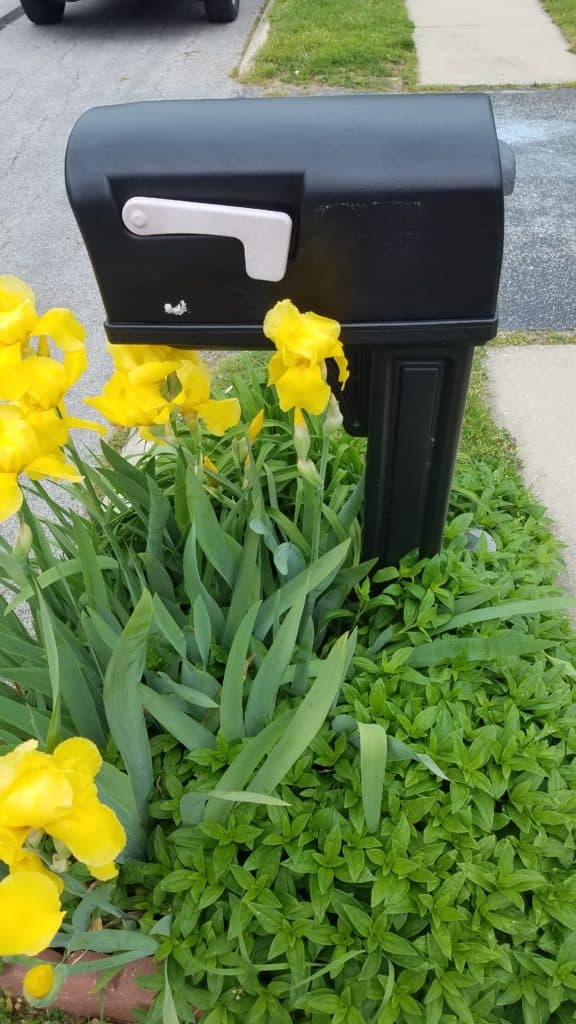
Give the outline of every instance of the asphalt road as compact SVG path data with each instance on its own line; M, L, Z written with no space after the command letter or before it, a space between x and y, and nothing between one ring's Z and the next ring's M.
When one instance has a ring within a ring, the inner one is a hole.
M492 93L492 100L500 137L512 145L517 159L517 180L514 194L506 200L506 240L500 300L500 322L503 329L576 329L576 89Z
M238 58L263 0L241 0L240 18L232 25L211 25L205 20L203 5L195 0L84 0L69 5L62 25L40 29L23 17L5 18L18 7L16 0L0 0L0 272L12 272L30 282L37 292L39 308L68 304L84 321L89 331L91 368L83 381L73 411L79 411L81 395L98 391L109 370L103 346L103 311L90 266L65 195L63 172L64 151L70 129L81 112L94 105L140 99L235 96L243 91L228 75ZM493 93L499 133L515 147L519 167L515 194L507 202L507 231L501 302L501 325L506 328L576 328L576 90Z
M68 305L88 327L90 368L80 384L74 411L90 412L79 404L81 394L96 393L110 372L103 344L103 310L90 265L64 191L64 152L70 130L81 112L95 105L138 100L233 96L239 89L229 73L241 56L245 41L262 4L262 0L241 0L239 17L234 24L208 24L202 3L191 0L83 0L68 4L63 23L53 27L36 27L22 16L0 28L0 273L13 273L27 281L35 289L40 310L52 305ZM17 0L0 0L0 27L6 14L19 6Z

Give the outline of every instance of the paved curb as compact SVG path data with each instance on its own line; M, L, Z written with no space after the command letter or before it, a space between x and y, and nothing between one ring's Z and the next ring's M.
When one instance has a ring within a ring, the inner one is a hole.
M268 15L274 0L267 0L263 8L259 18L249 39L238 68L238 76L240 79L250 71L259 52L267 40L270 30L270 24Z

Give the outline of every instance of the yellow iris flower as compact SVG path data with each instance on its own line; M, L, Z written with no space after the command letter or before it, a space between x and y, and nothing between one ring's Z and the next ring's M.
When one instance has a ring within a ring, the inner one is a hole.
M16 857L13 862L10 869L10 873L14 874L18 872L32 872L43 875L48 878L57 889L60 896L64 889L64 883L62 878L50 871L44 864L39 856L32 851L26 850L22 850Z
M135 383L141 382L158 381L166 378L183 364L188 363L195 365L201 364L201 360L195 351L159 345L116 345L108 344L107 349L113 361L116 371L128 374Z
M100 881L108 881L114 878L118 875L118 869L114 861L96 867L94 864L87 864L88 869L94 878Z
M103 389L102 395L86 398L85 402L99 411L110 423L124 427L145 427L167 424L173 405L165 396L163 387L168 376L176 371L181 361L175 350L167 346L133 345L108 345L107 349L114 363L115 371Z
M0 522L19 510L23 499L18 479L23 472L33 479L48 477L59 480L78 481L82 478L73 466L68 463L61 449L68 439L68 429L73 426L100 429L90 422L67 417L63 403L64 395L86 369L85 330L69 310L55 307L40 317L36 311L34 293L25 283L10 275L0 276L0 401L10 403L0 405ZM48 337L65 353L62 363L50 356ZM32 342L33 337L38 339L35 348Z
M119 426L147 428L166 424L172 412L177 410L186 418L203 420L210 432L221 436L229 427L239 423L240 407L236 399L217 401L210 399L210 371L196 352L167 346L133 345L109 345L108 350L114 363L115 371L100 395L84 400L95 408L110 422ZM162 440L145 429L141 432L147 440ZM180 391L174 397L174 390L179 387Z
M180 366L176 373L182 389L174 400L174 404L185 418L199 418L204 422L209 432L221 437L225 431L239 422L241 414L240 404L236 398L216 400L210 398L210 372L207 366L197 357L195 361L190 360Z
M90 795L77 787L75 794L76 798L69 814L46 824L45 828L48 834L65 844L75 858L86 865L97 878L103 873L107 878L115 876L116 872L113 862L126 844L126 836L124 830L113 811L108 807L100 803L96 795Z
M44 999L50 992L54 983L54 969L50 963L39 964L29 970L24 977L23 982L23 990L24 994L27 998L38 999Z
M31 337L39 337L39 353L47 356L45 338L50 337L67 355L84 350L85 330L68 308L53 308L40 317L36 311L34 292L23 282L13 275L0 275L0 379L5 387L9 385L21 357L32 354ZM7 394L0 396L10 399L17 396Z
M0 344L2 348L15 345L24 346L33 331L37 318L34 293L25 283L11 275L0 275Z
M68 463L60 449L68 438L67 422L59 418L55 410L44 410L26 415L16 405L0 405L0 522L19 510L23 499L18 480L19 474L26 473L32 480L47 477L60 480L79 481L81 477L76 468Z
M65 419L63 400L66 393L86 369L85 330L68 309L54 308L39 317L36 311L34 293L25 283L10 275L0 276L0 400L18 404L18 408L0 409L2 420L0 424L0 521L19 509L22 498L16 477L39 457L56 456L47 463L36 464L30 474L36 477L53 476L57 479L79 479L60 453L54 451L52 423L48 437L32 437L28 413L58 409ZM49 337L64 351L63 362L50 356ZM85 421L75 421L73 425L89 427L93 425ZM35 336L38 340L35 349L32 340ZM64 442L68 435L64 430Z
M66 353L78 352L84 347L86 336L86 331L69 309L63 308L53 308L37 319L31 332L32 336L45 337L50 337L59 348Z
M77 737L63 741L51 755L38 752L36 741L28 741L0 759L0 857L4 849L10 859L5 860L11 868L41 874L45 869L35 855L20 849L29 829L39 829L59 841L98 878L112 878L116 873L114 861L126 844L125 832L113 811L99 801L94 780L102 764L101 756L92 741Z
M102 758L96 745L87 739L80 737L73 737L62 742L55 748L52 758L55 765L62 771L66 773L75 773L93 780L98 773L102 765Z
M12 782L0 791L0 823L4 826L33 829L43 829L47 821L52 820L72 807L74 795L72 787L64 774L52 765L48 756L33 751L29 758L24 761L20 770Z
M70 810L44 826L46 832L66 845L75 858L85 864L96 877L113 878L117 871L113 862L126 844L126 834L114 812L99 801L94 780L102 764L102 759L95 745L86 739L77 737L65 741L56 748L53 755L54 765L63 772L73 791L73 801Z
M149 426L166 423L169 419L172 407L170 402L162 394L162 379L155 381L136 381L127 373L119 371L114 373L103 389L102 395L84 399L85 403L97 409L110 423L124 427L132 427Z
M249 425L246 434L248 442L253 443L259 436L262 430L264 421L264 409L261 409L252 420Z
M58 888L54 881L43 873L28 871L19 871L4 878L0 883L0 956L11 956L20 955L35 956L48 946L61 925L64 915L60 907L60 898Z
M13 863L20 851L30 831L27 827L22 828L8 827L0 826L0 860L9 866Z
M88 364L85 348L76 351L65 352L63 363L49 356L32 354L18 361L0 380L0 399L20 402L24 408L38 408L46 410L60 406L66 393L86 370Z
M331 392L325 378L326 374L325 361L329 358L334 359L338 367L340 384L344 385L349 375L348 365L340 338L340 326L338 322L311 312L302 314L290 300L281 300L266 315L263 327L264 333L273 343L277 350L269 363L269 383L276 387L281 407L284 411L303 409L318 416L326 408Z

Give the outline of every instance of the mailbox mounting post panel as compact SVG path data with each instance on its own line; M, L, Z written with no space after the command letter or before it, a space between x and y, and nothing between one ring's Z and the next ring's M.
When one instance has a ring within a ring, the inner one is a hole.
M364 532L365 554L390 564L415 547L428 556L440 547L474 347L491 339L497 332L497 303L504 234L504 197L514 189L514 159L511 150L498 140L489 96L471 93L144 102L96 108L83 113L71 133L66 156L66 189L96 275L107 315L105 329L110 343L167 344L185 348L250 350L270 347L262 332L263 315L280 299L291 298L301 310L312 310L339 320L352 375L341 397L345 429L368 438Z

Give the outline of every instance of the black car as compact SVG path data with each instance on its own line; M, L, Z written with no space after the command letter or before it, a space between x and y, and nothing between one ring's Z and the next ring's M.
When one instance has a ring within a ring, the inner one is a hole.
M21 5L28 18L36 24L43 25L56 24L62 20L67 0L21 0ZM238 15L240 0L204 0L206 14L209 21L222 23L234 21Z

